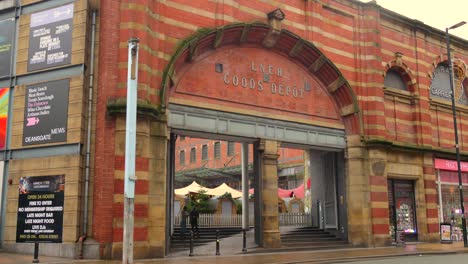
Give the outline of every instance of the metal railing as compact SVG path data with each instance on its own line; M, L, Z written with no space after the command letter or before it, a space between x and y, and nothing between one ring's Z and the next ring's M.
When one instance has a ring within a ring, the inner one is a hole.
M199 227L216 227L220 226L227 227L242 227L242 215L240 214L227 215L215 214L200 214L199 216L198 223ZM310 214L300 213L279 213L279 222L280 226L312 226L311 218ZM179 228L180 224L180 216L174 216L174 226ZM250 214L249 217L249 225L252 226L254 225L254 215ZM190 222L187 217L187 225L190 226Z
M279 225L282 226L312 226L312 219L310 215L311 214L299 213L282 213L280 214L279 215Z

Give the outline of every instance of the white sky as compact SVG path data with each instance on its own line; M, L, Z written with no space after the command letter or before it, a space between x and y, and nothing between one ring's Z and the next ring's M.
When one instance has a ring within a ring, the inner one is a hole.
M456 24L461 21L465 21L468 22L468 0L377 0L377 4L387 9L391 10L409 18L418 20L429 26L445 31L446 28ZM468 40L468 24L463 25L465 26L450 30L450 34L463 38ZM368 2L371 0L359 0L363 2Z

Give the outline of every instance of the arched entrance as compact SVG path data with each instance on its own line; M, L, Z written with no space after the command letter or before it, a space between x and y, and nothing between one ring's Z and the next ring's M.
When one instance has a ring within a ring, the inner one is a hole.
M287 31L282 31L274 43L269 42L267 48L264 44L270 27L263 24L236 24L198 34L185 41L176 53L164 73L162 94L163 108L168 110L168 125L172 133L207 138L234 138L240 141L254 144L254 159L256 175L256 240L265 247L277 247L281 245L278 227L278 209L277 204L278 146L292 146L307 150L309 160L316 160L321 165L308 167L309 175L322 175L314 180L330 188L335 192L320 192L318 188L312 196L323 197L323 207L314 209L319 219L319 209L323 210L323 216L328 219L326 223L316 223L338 230L346 230L346 207L342 206L345 193L344 178L344 150L346 146L346 135L361 134L361 119L356 99L349 85L333 64L312 44ZM172 162L176 154L172 140L171 154ZM328 176L334 179L333 183L323 181ZM308 202L315 203L321 199L313 198ZM172 223L170 212L167 223Z

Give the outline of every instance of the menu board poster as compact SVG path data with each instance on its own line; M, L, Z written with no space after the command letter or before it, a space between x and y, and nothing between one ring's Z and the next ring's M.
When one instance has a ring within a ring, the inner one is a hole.
M23 145L29 145L59 142L63 142L67 140L67 128L69 87L70 83L70 79L64 79L26 86L25 97L25 104L23 132Z
M11 63L13 48L13 43L15 27L15 23L14 19L10 19L6 20L0 21L0 62L1 60L0 67L0 77L9 76L11 73L11 69L12 63Z
M65 175L54 175L52 176L21 177L19 183L18 215L17 220L16 242L21 243L39 242L42 243L62 243L64 199L64 191Z
M9 97L9 88L0 88L0 150L5 149L6 140L7 126L8 117Z
M450 223L441 223L440 226L440 238L442 243L447 243L447 242L451 243L452 241L451 234L452 236L452 227Z
M31 15L29 41L28 62L27 64L28 72L69 64L71 63L72 38L74 6L72 3L67 5L35 13Z

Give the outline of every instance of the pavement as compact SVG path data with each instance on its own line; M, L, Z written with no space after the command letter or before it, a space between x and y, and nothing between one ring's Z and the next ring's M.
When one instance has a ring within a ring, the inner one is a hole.
M413 256L441 254L445 254L468 253L468 248L463 247L463 242L455 242L452 244L430 243L410 243L403 247L399 246L372 248L352 248L314 251L295 251L264 253L254 253L252 252L222 255L218 256L196 255L192 257L187 256L169 256L163 259L156 259L134 260L134 264L206 264L215 264L219 263L226 264L231 263L254 264L265 263L284 264L289 263L293 264L308 263L341 263L358 260L367 259L401 256ZM111 264L121 263L123 261L95 260L80 260L43 256L39 256L40 263L48 263L63 264L68 263ZM17 254L0 251L0 264L20 264L31 263L33 259L32 255Z

